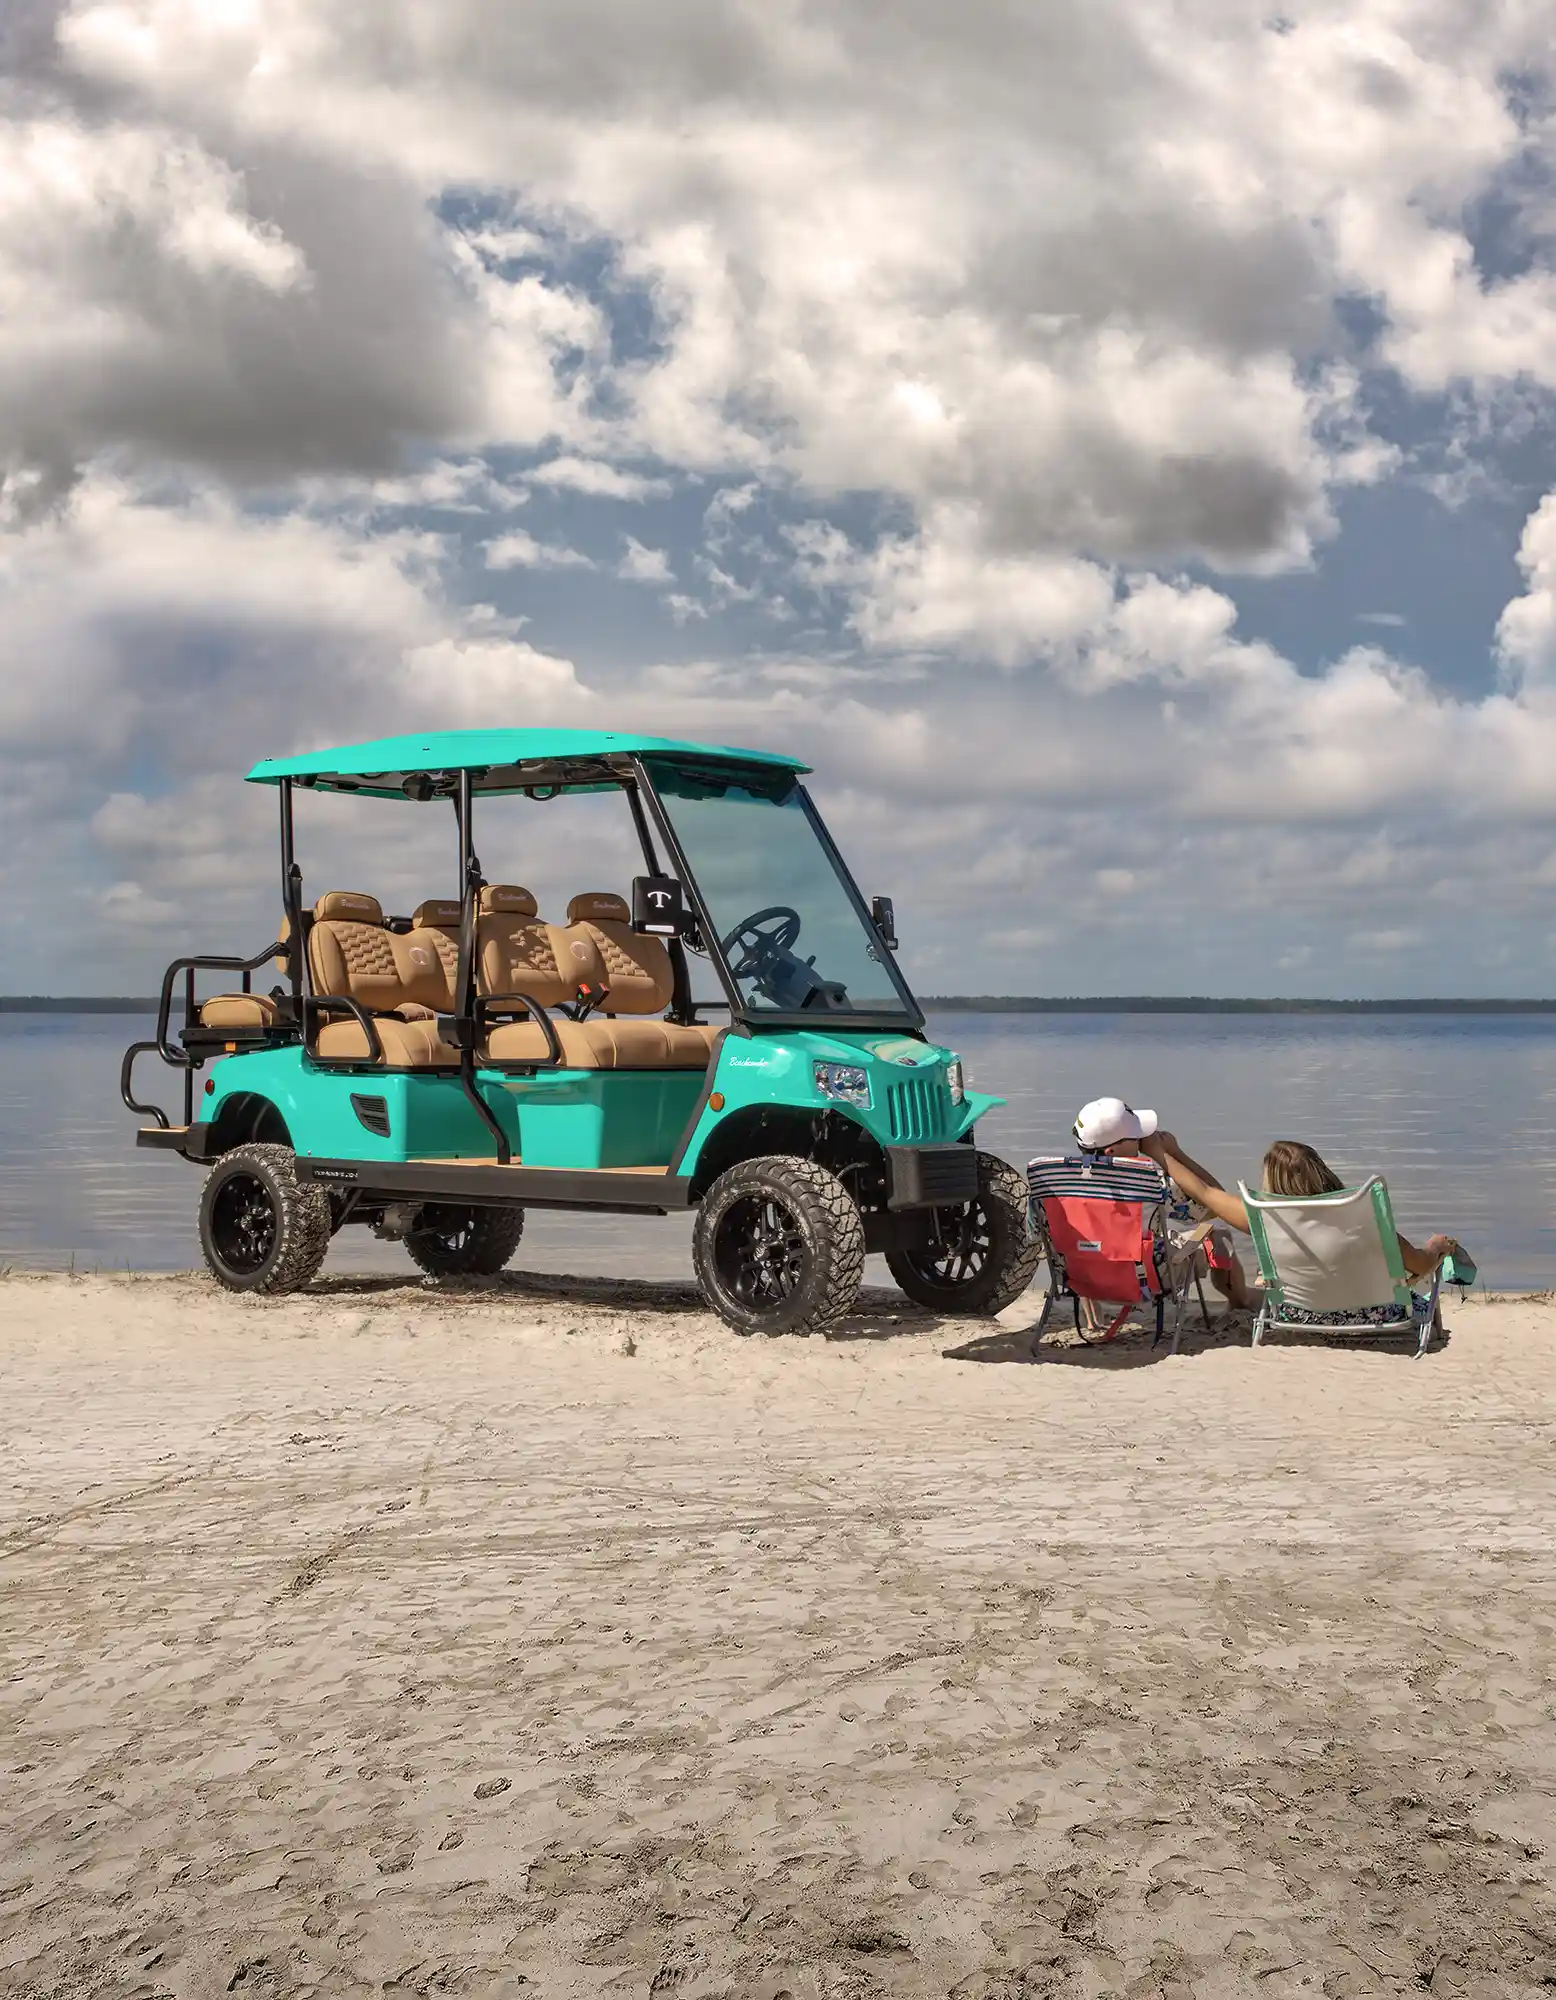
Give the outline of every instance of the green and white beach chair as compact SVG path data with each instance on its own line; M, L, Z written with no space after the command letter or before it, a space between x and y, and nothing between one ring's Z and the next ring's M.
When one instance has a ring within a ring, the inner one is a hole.
M1418 1357L1425 1352L1437 1320L1440 1272L1433 1274L1428 1295L1415 1294L1403 1263L1388 1189L1382 1176L1373 1176L1357 1188L1315 1197L1281 1197L1253 1191L1239 1184L1265 1287L1264 1302L1253 1323L1253 1345L1259 1345L1266 1331L1322 1331L1367 1336L1416 1336Z

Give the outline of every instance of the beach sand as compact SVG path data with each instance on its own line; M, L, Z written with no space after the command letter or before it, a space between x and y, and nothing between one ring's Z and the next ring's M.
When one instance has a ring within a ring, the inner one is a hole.
M0 1995L658 1996L812 2000L862 1996L1531 1994L1556 1985L1553 1459L1556 1306L1547 1300L1451 1304L1447 1343L1419 1363L1397 1349L1248 1345L1193 1332L1176 1361L1137 1338L1104 1353L1065 1346L1026 1366L1015 1338L917 1315L883 1292L835 1339L740 1341L680 1289L514 1278L482 1291L344 1278L278 1305L232 1300L201 1279L9 1278L0 1293Z

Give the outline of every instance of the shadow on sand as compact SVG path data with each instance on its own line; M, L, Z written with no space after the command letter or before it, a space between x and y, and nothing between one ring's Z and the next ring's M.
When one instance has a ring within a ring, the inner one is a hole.
M1227 1310L1212 1314L1207 1324L1196 1310L1186 1314L1177 1357L1172 1355L1170 1335L1156 1341L1152 1325L1130 1321L1115 1340L1084 1342L1068 1326L1049 1333L1034 1353L1032 1346L1032 1324L1015 1330L997 1327L943 1351L947 1360L1119 1370L1140 1368L1176 1359L1188 1360L1213 1351L1241 1347L1251 1350L1252 1314ZM1316 1330L1310 1334L1282 1334L1262 1342L1263 1348L1299 1347L1382 1353L1397 1359L1416 1359L1414 1336L1341 1336ZM1430 1343L1427 1354L1442 1352L1452 1337L1447 1326Z
M1019 1328L943 1315L917 1306L893 1289L865 1287L855 1312L825 1332L830 1343L883 1342L940 1333L957 1341L941 1351L948 1360L1114 1370L1140 1368L1172 1359L1168 1337L1155 1341L1150 1323L1130 1321L1114 1341L1085 1343L1066 1324L1050 1330L1034 1355L1030 1344L1037 1311ZM308 1294L322 1303L489 1304L493 1299L668 1318L711 1314L697 1287L687 1281L627 1279L510 1270L493 1277L432 1278L413 1275L343 1274L316 1279ZM1207 1325L1194 1307L1186 1315L1178 1358L1250 1344L1252 1320L1248 1312L1214 1311ZM1400 1338L1347 1338L1316 1332L1309 1336L1284 1335L1265 1344L1377 1351L1413 1359L1414 1342ZM1451 1336L1446 1332L1434 1338L1428 1353L1440 1352ZM1034 1308L1042 1295L1028 1294Z
M664 1316L711 1315L699 1289L688 1281L580 1276L509 1269L493 1277L431 1278L417 1275L347 1274L320 1277L309 1289L309 1297L332 1303L485 1303L505 1299L528 1304L552 1304L623 1313ZM861 1291L856 1311L826 1333L828 1341L888 1340L931 1331L955 1332L968 1323L923 1310L894 1290L868 1286Z

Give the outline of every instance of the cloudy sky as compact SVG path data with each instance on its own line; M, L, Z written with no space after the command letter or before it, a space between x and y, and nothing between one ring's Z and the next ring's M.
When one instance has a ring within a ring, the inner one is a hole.
M567 722L788 748L816 764L815 790L866 888L895 894L908 969L923 991L1524 994L1556 991L1556 89L1550 0L523 0L6 0L0 34L0 991L149 991L174 948L257 949L275 922L273 796L237 782L253 758L422 726ZM311 887L369 888L393 906L452 887L449 830L406 808L314 804L304 834ZM550 907L628 872L615 826L514 813L482 843L489 874L529 882Z

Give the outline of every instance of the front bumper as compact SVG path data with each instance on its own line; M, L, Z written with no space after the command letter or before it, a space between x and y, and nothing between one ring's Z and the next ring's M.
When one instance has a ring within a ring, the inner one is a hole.
M915 1147L887 1146L883 1149L887 1163L888 1209L896 1211L958 1205L974 1200L978 1191L977 1154L971 1145L954 1143Z

